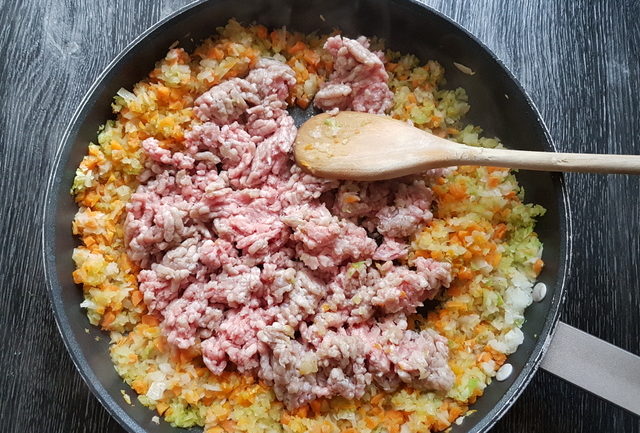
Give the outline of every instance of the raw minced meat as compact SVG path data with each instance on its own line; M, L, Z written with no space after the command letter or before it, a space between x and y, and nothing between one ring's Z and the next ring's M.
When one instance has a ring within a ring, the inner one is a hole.
M328 110L336 108L340 110L352 110L379 114L383 114L392 107L393 95L388 86L388 75L384 66L382 52L370 52L367 38L361 37L355 40L337 35L327 39L324 48L330 52L334 58L334 68L328 82L323 85L316 94L314 101L315 106L324 110Z
M215 86L196 99L195 112L202 123L187 133L182 151L170 151L153 137L142 142L147 160L141 183L128 205L125 229L129 256L140 265L139 286L150 312L159 316L168 341L180 348L200 347L206 367L219 375L231 362L238 371L253 374L271 384L276 394L290 409L314 399L339 395L349 399L361 397L370 383L389 391L404 383L420 389L447 390L453 383L453 374L447 365L448 351L445 339L433 331L410 330L406 318L451 281L450 265L421 257L407 263L408 245L414 233L431 220L431 192L422 179L371 184L322 180L305 173L292 163L291 150L297 132L285 102L296 79L287 64L262 58L245 78L235 78ZM387 77L379 57L367 50L368 43L337 37L328 40L326 49L338 56L334 77L350 84L348 107L382 113L388 105Z

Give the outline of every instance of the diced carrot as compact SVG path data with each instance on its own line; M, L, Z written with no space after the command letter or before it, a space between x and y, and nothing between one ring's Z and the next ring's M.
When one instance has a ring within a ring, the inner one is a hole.
M454 405L450 407L449 412L449 421L452 422L458 418L463 412L463 409L456 405Z
M493 188L497 187L500 183L501 179L498 177L494 176L490 176L488 180L487 185L491 188Z
M118 291L119 289L119 287L118 286L113 284L104 283L101 285L101 289L105 291Z
M501 260L501 254L497 252L494 252L487 256L487 260L490 265L491 263L491 266L496 267L498 266Z
M169 405L163 402L159 402L156 406L156 409L159 415L163 415L169 407Z
M141 321L144 324L150 326L158 326L159 322L157 318L151 315L147 315L149 314L142 316Z
M102 328L108 328L115 320L115 315L111 310L107 310L103 316L101 323Z
M533 269L536 274L536 275L540 273L544 265L544 263L541 259L537 259L533 266Z
M82 201L82 204L88 207L93 207L100 199L100 195L98 194L94 191L89 191L85 196Z
M407 96L407 100L411 103L417 103L416 97L414 93L411 93Z
M389 410L384 413L384 417L386 421L386 424L389 428L389 433L398 433L401 425L404 423L405 419L403 412L393 410Z
M294 412L294 414L296 417L307 418L308 414L309 407L308 405L304 405L300 407Z
M315 415L316 415L320 414L322 405L320 400L316 399L317 400L313 400L309 403L311 408Z
M225 56L225 52L221 49L217 47L215 47L211 50L210 55L215 58L214 59L218 60L222 60Z
M275 30L270 33L270 37L272 45L272 47L276 52L280 52L284 47L286 42L285 40L286 36L286 32L285 34L281 36L280 32Z
M464 186L460 184L456 183L454 183L449 187L449 191L452 196L457 199L463 199L467 197L467 194Z
M96 244L96 238L93 236L88 235L83 237L83 241L85 245L86 246L90 248L94 245Z
M450 238L450 242L455 245L464 245L466 244L466 240L463 238L458 237L460 236L451 236Z
M486 349L488 350L494 360L498 365L502 365L506 360L506 355L500 352L496 351L491 348Z
M379 424L377 420L375 418L371 417L366 417L365 420L365 424L368 428L372 429L378 425Z
M308 49L304 52L303 58L308 64L313 66L314 68L315 70L315 66L320 62L320 58L318 54L315 51Z
M143 297L142 293L138 290L134 290L131 295L131 299L132 303L136 306L139 305L143 298Z
M96 159L95 157L91 158L88 157L84 159L82 165L84 165L85 166L87 170L92 170L98 163L97 157Z
M489 361L491 359L491 355L488 352L484 351L478 356L478 358L477 359L479 363L481 363Z
M440 251L434 250L436 251L431 251L431 255L433 259L438 260L442 260L444 259L444 255L442 251Z
M446 293L447 295L452 297L461 295L463 293L461 284L453 284L447 289Z
M195 350L187 349L180 349L179 352L179 356L181 363L185 364L189 362L194 358L197 356L197 352Z
M295 54L305 49L306 48L306 44L300 40L286 50L291 54Z
M372 405L378 405L384 398L384 393L381 392L372 397L371 402Z
M449 406L449 402L448 400L444 400L441 404L439 408L436 410L441 411L448 411Z
M469 280L473 278L473 273L469 268L465 267L463 267L458 273L458 277L465 280Z
M418 257L422 257L429 258L430 256L430 252L425 250L418 250L413 254Z
M83 282L83 278L84 274L81 270L82 269L76 269L72 274L74 281L75 284L80 284Z
M370 414L376 416L382 414L384 411L381 407L377 406L373 406L369 411Z
M256 35L261 39L266 39L268 35L268 32L266 27L262 25L258 25L255 27L256 33Z
M179 101L175 101L170 104L169 104L167 108L171 110L175 110L176 111L181 110L185 107L184 106L183 102Z
M496 239L503 239L503 238L507 231L507 227L504 223L500 223L495 227L493 237Z
M236 427L236 422L232 420L225 420L220 423L220 426L227 432L234 432L237 430Z
M283 413L281 417L280 421L283 425L287 425L290 423L291 419L290 415L286 413Z
M167 87L163 85L162 85L155 87L156 95L157 99L162 102L168 102L170 98L171 92L171 90Z
M200 397L196 392L192 390L193 391L187 391L184 395L185 401L190 404L195 406L200 401Z
M139 394L145 394L148 390L148 386L144 381L140 379L137 379L133 381L131 385L134 390Z
M470 225L469 223L468 229L470 232L477 231L482 231L483 229L479 224L475 223L471 223Z

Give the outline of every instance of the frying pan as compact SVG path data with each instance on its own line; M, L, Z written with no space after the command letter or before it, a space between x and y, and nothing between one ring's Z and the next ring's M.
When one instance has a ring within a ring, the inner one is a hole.
M467 90L471 106L467 120L484 128L488 136L498 136L510 147L527 150L555 151L555 147L536 109L514 77L490 50L465 30L436 11L412 0L242 0L211 0L192 3L156 24L133 42L108 66L88 92L72 119L60 144L49 180L44 209L43 241L44 261L49 291L57 324L71 357L88 386L110 413L129 432L167 433L181 431L163 422L156 424L151 421L153 412L139 404L128 405L120 392L136 395L116 374L108 354L108 335L90 326L81 305L83 295L72 279L72 252L77 243L69 228L77 208L69 192L75 171L100 125L112 117L110 106L113 96L120 87L129 88L147 74L175 40L188 51L232 17L246 23L256 21L269 27L282 27L298 31L327 33L338 27L347 36L374 35L385 39L389 48L415 54L423 60L436 59L446 68L448 87L462 86ZM640 358L559 322L558 318L565 282L569 275L571 252L571 219L565 184L561 174L520 172L517 178L526 191L526 200L543 205L548 211L536 227L543 244L545 268L539 278L548 288L547 297L527 309L523 327L524 343L507 361L513 366L513 373L503 382L494 381L473 407L476 411L460 425L454 425L452 432L486 432L515 401L540 365L549 370L636 413L640 413L640 403L637 398ZM472 67L476 75L466 75L454 68L453 61Z

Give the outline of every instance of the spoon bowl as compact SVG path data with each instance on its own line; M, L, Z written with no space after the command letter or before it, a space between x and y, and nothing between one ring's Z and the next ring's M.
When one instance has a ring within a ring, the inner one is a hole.
M493 166L546 171L616 173L640 174L640 155L604 155L522 151L474 147L447 140L387 116L342 110L336 114L326 113L311 117L299 129L294 146L294 153L297 164L313 175L334 179L364 181L385 180L422 172L429 169L460 165L472 165Z

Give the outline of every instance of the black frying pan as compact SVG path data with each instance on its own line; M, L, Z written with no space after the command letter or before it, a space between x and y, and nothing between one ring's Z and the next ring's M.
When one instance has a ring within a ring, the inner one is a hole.
M130 432L176 432L180 430L162 422L158 425L151 422L154 412L139 404L132 406L125 403L120 390L135 395L116 373L108 355L108 336L90 326L84 312L79 306L83 299L82 291L72 281L74 266L71 256L77 241L71 234L71 223L77 208L69 192L75 171L86 152L87 143L95 141L97 128L112 116L110 106L113 96L120 87L129 88L144 77L175 40L188 51L233 17L245 23L256 21L269 27L283 27L308 33L316 31L327 33L337 27L349 36L367 35L385 38L389 48L415 54L423 60L436 59L446 68L448 87L462 86L467 90L471 106L467 120L483 127L489 136L498 136L510 147L527 150L556 151L537 111L514 77L486 47L462 28L437 12L411 0L315 0L305 1L283 0L213 0L195 2L161 21L130 44L108 67L90 89L70 123L60 145L49 181L43 232L44 260L54 314L60 331L73 360L85 381L107 410ZM543 205L548 211L536 227L544 246L545 268L539 279L549 287L546 299L527 308L523 344L508 360L514 367L513 374L505 381L492 383L473 407L477 411L460 426L454 426L453 432L478 432L488 430L516 400L539 366L557 323L570 261L570 215L563 178L560 174L521 172L517 178L527 191L526 200ZM454 61L470 66L477 73L472 76L463 74L452 65ZM565 325L563 333L573 342L574 330ZM555 360L565 359L560 346L556 344Z

